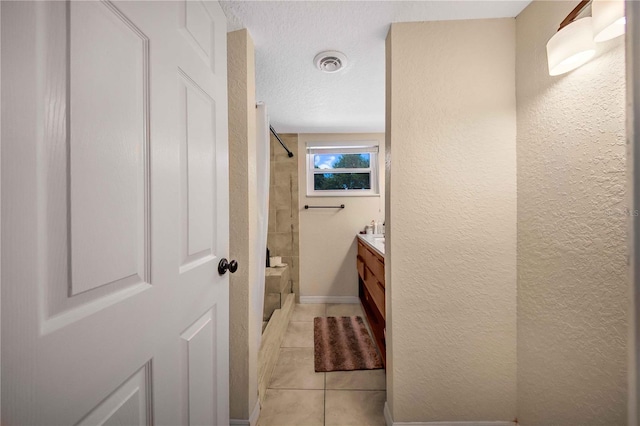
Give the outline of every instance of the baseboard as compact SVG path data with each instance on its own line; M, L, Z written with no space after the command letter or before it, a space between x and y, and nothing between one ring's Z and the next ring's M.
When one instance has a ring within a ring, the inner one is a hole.
M360 303L360 299L356 296L300 296L300 304L320 304L324 303L343 304L355 304Z
M461 421L441 422L443 421L435 422L393 422L393 421L387 402L385 402L384 409L384 415L387 426L515 426L516 422L504 421Z
M261 407L259 401L257 401L253 411L250 416L249 420L237 419L230 419L229 426L256 426L260 415Z
M388 405L387 401L385 401L384 408L383 412L384 414L385 421L387 426L393 426L393 421Z

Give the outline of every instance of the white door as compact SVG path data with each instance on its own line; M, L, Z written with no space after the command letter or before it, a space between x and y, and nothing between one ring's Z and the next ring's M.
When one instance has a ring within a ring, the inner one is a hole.
M218 262L228 254L228 168L226 64L226 22L217 2L188 1L154 2L28 2L1 2L2 204L2 322L2 425L152 425L201 425L228 424L228 276L217 273Z

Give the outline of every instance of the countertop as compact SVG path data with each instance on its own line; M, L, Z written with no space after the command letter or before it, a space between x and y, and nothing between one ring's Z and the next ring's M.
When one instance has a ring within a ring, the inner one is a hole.
M379 254L384 257L385 253L385 244L379 239L385 238L385 234L357 234L357 236L360 240L371 248Z

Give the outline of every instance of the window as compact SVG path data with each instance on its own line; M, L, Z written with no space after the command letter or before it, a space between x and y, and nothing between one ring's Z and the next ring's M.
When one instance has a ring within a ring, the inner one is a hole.
M372 142L365 143L361 141L351 144L342 143L333 145L317 143L307 145L307 196L367 196L378 195L378 145Z

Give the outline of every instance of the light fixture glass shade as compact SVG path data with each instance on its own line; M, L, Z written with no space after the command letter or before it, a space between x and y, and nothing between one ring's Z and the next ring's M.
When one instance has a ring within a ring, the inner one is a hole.
M551 38L547 44L547 51L549 74L552 76L563 74L581 66L593 57L595 53L595 43L593 37L592 17L585 17L572 22L560 30Z
M596 42L603 42L625 34L626 27L625 8L623 0L593 0L592 5L593 28Z

